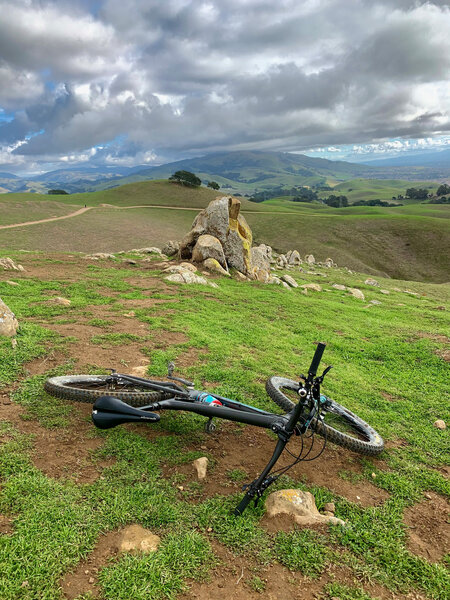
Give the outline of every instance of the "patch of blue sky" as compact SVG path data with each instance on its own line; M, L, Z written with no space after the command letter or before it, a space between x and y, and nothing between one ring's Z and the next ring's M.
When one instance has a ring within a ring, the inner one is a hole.
M5 122L11 122L13 121L15 117L15 113L13 112L7 112L3 110L5 109L0 108L0 123Z

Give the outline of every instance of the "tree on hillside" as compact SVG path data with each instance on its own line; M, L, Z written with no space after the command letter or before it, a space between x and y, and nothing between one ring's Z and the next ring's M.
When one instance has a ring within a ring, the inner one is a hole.
M443 184L439 186L436 193L437 196L441 196L445 195L450 194L450 186L446 184Z
M323 199L324 203L331 207L339 208L348 206L348 198L344 195L339 196L333 195L331 195L327 198Z
M421 199L419 200L426 199L428 196L428 190L424 188L410 188L406 190L406 197L412 199Z
M169 181L183 185L193 187L197 187L201 185L201 179L197 177L194 173L187 171L183 170L179 170L174 173L170 178L169 176Z
M215 190L219 190L220 189L220 185L217 182L213 181L209 181L207 185L207 187L211 188Z
M69 193L64 190L60 189L51 189L46 193L49 195L66 195Z

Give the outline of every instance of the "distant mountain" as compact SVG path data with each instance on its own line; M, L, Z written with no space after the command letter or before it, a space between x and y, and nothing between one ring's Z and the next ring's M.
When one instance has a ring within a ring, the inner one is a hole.
M0 172L0 179L16 179L19 178L15 175L10 173L4 172Z
M408 154L397 157L367 161L361 164L378 167L395 166L437 167L445 167L450 168L450 149L445 150L430 152L415 154Z
M374 179L401 179L411 181L435 181L450 180L450 166L440 166L430 162L430 166L383 165L379 164L367 165L309 157L301 154L254 151L237 151L211 154L206 156L183 160L153 167L136 166L132 167L108 166L79 166L56 170L26 179L0 177L0 192L33 192L44 193L53 188L60 188L70 193L105 190L129 183L147 180L166 179L177 170L185 170L193 172L205 183L212 180L217 181L225 193L252 194L281 186L289 188L296 186L328 185L333 186L355 178ZM445 152L438 153L441 157Z

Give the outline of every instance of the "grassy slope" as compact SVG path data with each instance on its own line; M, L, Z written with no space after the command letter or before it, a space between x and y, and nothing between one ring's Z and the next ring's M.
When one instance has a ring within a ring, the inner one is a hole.
M436 191L438 184L428 181L410 181L402 180L358 179L354 179L335 185L334 192L346 195L350 203L360 200L366 200L377 199L393 202L392 197L400 194L404 196L407 189L412 187L419 188L425 188L432 192ZM403 199L399 201L403 204L411 204L418 202L415 200Z
M449 300L449 287L414 283L396 283L417 292L418 297L394 291L390 280L380 280L381 286L392 291L388 297L363 282L366 277L329 269L327 279L292 272L300 283L317 281L329 290L304 296L301 291L219 279L219 289L171 286L175 295L158 294L162 304L136 309L136 316L154 339L164 339L166 332L182 332L188 340L151 351L150 373L163 375L168 360L176 359L192 348L203 351L200 360L180 371L183 375L218 385L214 391L270 409L262 382L273 373L292 377L308 365L317 338L328 342L325 362L336 366L326 381L325 391L371 423L393 445L382 461L363 461L362 479L389 492L389 498L378 507L363 508L325 488L311 487L301 481L301 465L278 486L296 486L313 491L320 509L326 501L335 500L337 516L347 521L347 528L334 527L324 535L302 529L286 534L269 534L260 526L265 504L248 508L244 518L231 517L230 511L240 494L197 499L198 483L184 480L184 492L176 491L181 479L163 477L162 464L179 465L199 456L202 439L203 420L192 415L166 415L155 428L164 434L150 440L143 429L123 428L91 434L103 440L103 446L86 460L93 464L102 459L114 459L112 466L102 468L102 479L81 486L70 478L57 480L46 476L32 464L33 439L6 422L0 425L4 443L0 448L0 512L13 518L14 535L0 535L0 593L2 600L42 598L58 600L60 578L90 552L103 532L137 521L162 535L163 543L156 554L120 557L101 569L99 577L105 598L109 600L160 600L177 596L187 578L200 577L213 563L210 544L216 539L245 560L252 555L257 564L275 560L309 577L321 575L330 563L345 564L354 577L354 590L338 589L338 582L324 596L327 600L337 594L348 600L371 600L362 590L370 581L385 585L394 593L418 591L436 600L450 597L450 579L444 563L432 564L408 552L402 517L405 509L431 491L450 497L449 483L438 469L448 462L448 434L433 427L435 418L450 420L446 398L448 367L440 355L448 328L448 313L435 309ZM76 323L80 315L88 315L92 305L123 313L123 299L142 297L141 289L129 284L130 275L145 286L152 274L147 270L117 268L109 263L86 266L86 276L73 282L68 261L65 279L49 281L33 276L33 261L52 278L52 257L12 254L27 266L27 273L16 276L21 286L0 285L0 294L16 312L23 326L15 350L7 339L0 343L3 357L0 378L3 385L17 380L26 361L45 353L45 340L55 336L44 327L55 319ZM25 418L65 434L84 416L67 403L48 397L41 388L45 375L22 380L14 399L26 408ZM367 300L377 299L383 304L370 307L331 286L332 281L363 289ZM50 289L73 300L70 308L39 302ZM74 366L62 364L59 369L63 373Z
M312 252L320 261L329 255L339 264L358 270L400 278L439 282L448 280L449 229L448 225L449 207L437 205L411 205L395 208L365 207L350 207L346 209L333 209L322 205L294 203L281 198L258 204L241 199L243 212L253 230L255 241L268 243L280 252L296 248L303 254ZM76 251L115 251L151 245L162 245L169 239L180 239L190 228L196 212L162 209L135 209L119 210L99 206L106 203L115 206L151 205L202 208L218 195L215 191L204 188L195 190L170 184L166 181L155 181L129 184L109 191L53 197L50 205L47 196L30 196L26 194L14 194L0 197L4 224L29 219L30 207L41 217L52 216L56 201L62 204L61 212L71 212L81 206L99 207L73 219L23 228L0 231L0 245L4 247L46 250L50 247L55 250Z

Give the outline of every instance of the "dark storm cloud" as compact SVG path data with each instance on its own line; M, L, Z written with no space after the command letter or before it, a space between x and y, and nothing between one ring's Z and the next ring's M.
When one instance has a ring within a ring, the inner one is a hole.
M12 163L28 160L84 160L87 154L97 160L144 160L221 149L254 148L298 151L315 145L365 142L402 136L429 136L449 130L450 14L448 3L395 1L293 0L214 0L208 1L178 0L106 0L102 2L49 2L0 0L0 108L17 111L14 121L0 125L0 143L8 147L0 155L0 161L9 156Z

